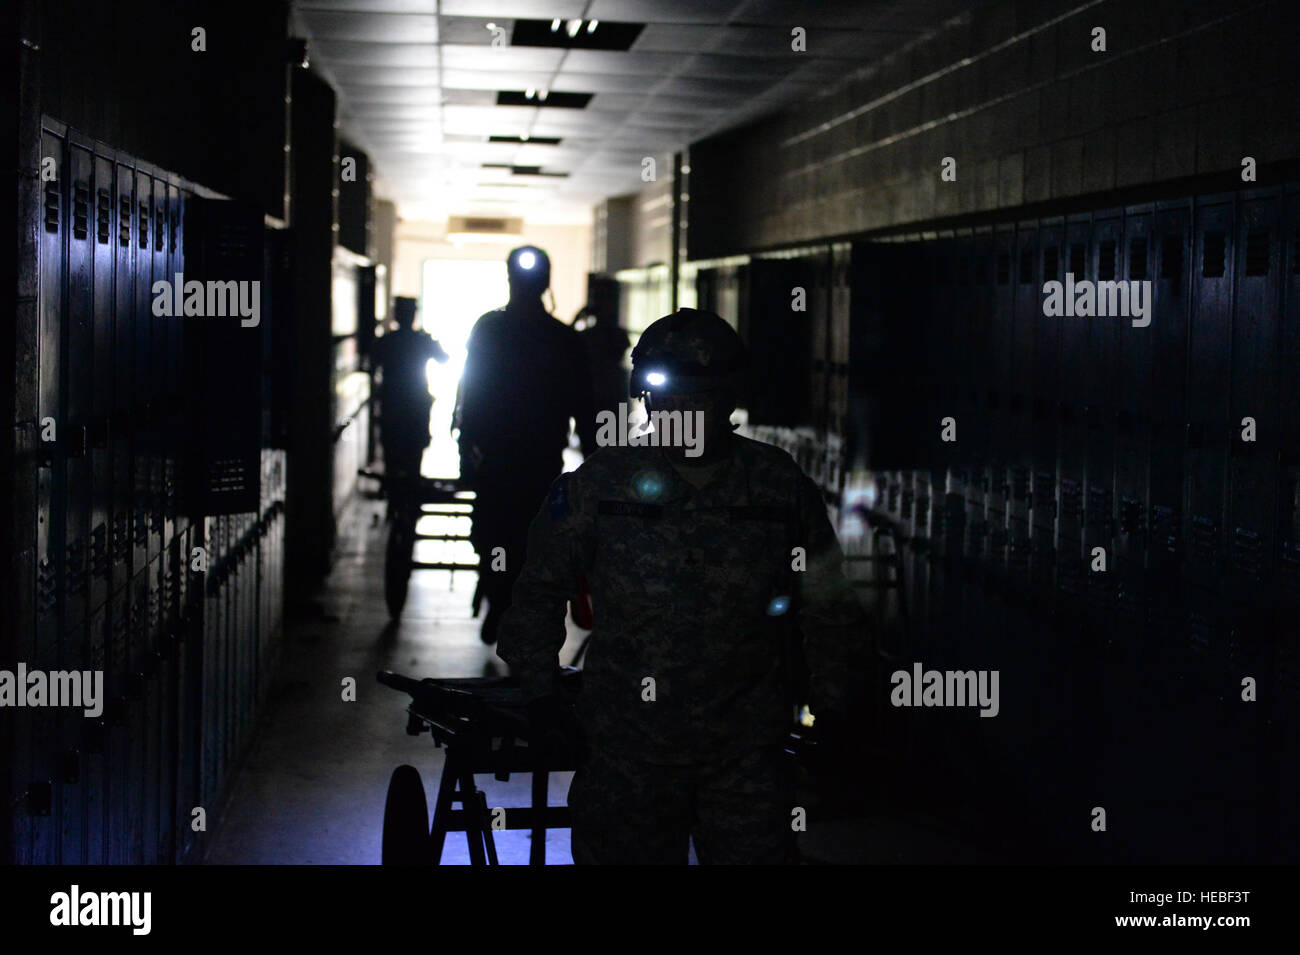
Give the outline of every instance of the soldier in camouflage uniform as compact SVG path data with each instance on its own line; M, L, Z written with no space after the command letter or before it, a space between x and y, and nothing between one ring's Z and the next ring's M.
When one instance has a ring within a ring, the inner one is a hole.
M712 313L683 309L649 326L633 353L632 395L647 394L651 410L704 411L704 452L692 459L679 447L605 447L556 481L530 529L527 562L513 592L513 607L503 620L499 652L519 678L540 723L555 726L577 717L588 755L571 784L573 857L576 863L686 863L691 836L701 863L780 863L794 861L792 768L784 750L797 700L791 691L790 634L802 632L813 708L820 721L845 712L861 678L866 616L842 573L840 549L819 491L785 451L733 434L729 420L744 373L744 349L730 325ZM557 654L565 639L564 606L586 574L596 615L575 713L567 710L558 682Z

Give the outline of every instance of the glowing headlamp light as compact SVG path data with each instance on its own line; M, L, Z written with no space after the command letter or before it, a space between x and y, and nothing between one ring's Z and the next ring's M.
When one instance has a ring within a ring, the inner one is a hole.
M536 255L530 251L523 251L516 260L519 267L524 270L532 270L536 264Z
M667 377L662 373L657 371L647 372L646 379L648 385L656 387L661 386L667 381Z

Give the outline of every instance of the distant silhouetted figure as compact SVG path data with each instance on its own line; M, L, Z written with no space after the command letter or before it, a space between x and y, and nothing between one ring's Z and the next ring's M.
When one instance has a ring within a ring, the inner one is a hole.
M587 316L587 324L578 332L586 349L593 383L595 408L597 412L607 410L617 413L619 403L625 401L628 395L628 375L623 365L624 356L630 346L630 339L627 333L618 323L617 315L588 305L578 316Z
M480 316L467 341L467 357L459 390L455 423L459 430L461 476L476 492L471 541L480 559L479 591L474 598L487 597L490 606L480 634L486 643L494 643L497 625L510 600L511 589L524 561L528 525L563 466L562 454L569 441L569 418L575 419L584 455L595 451L595 416L590 375L579 333L552 316L541 303L550 282L550 262L544 251L527 245L511 252L507 260L510 296L508 305Z
M423 452L430 442L429 420L433 400L427 388L426 367L430 358L444 364L450 357L426 331L413 329L417 306L415 298L396 297L392 310L399 328L377 340L373 353L374 367L382 374L379 389L381 430L386 472L393 474L401 472L418 475Z

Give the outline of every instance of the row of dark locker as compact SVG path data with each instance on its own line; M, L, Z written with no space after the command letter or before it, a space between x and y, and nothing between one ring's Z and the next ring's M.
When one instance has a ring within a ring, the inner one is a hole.
M1300 286L1296 264L1300 195L1278 190L1155 204L855 250L854 322L868 324L855 339L884 345L860 388L871 395L877 509L901 532L907 614L901 654L937 666L1001 668L1005 698L1002 718L979 722L971 740L940 718L929 741L945 741L967 780L998 791L1003 807L1017 804L1008 791L1106 802L1122 809L1127 825L1109 841L1087 841L1085 828L1071 846L1086 858L1165 860L1282 858L1297 834L1296 717L1300 534ZM1150 325L1135 326L1129 318L1054 318L1043 315L1044 286L1069 271L1080 281L1151 281ZM1060 800L1026 798L1049 831ZM1257 705L1241 700L1246 678L1257 682ZM944 417L955 419L957 441L941 441ZM1240 440L1245 416L1255 421L1255 442Z
M749 351L749 381L743 401L749 425L775 435L800 427L819 434L844 435L849 406L851 251L847 243L756 257L744 263L700 267L695 274L698 307L719 314L737 328Z
M210 491L212 450L226 451L193 411L210 398L196 393L219 372L212 360L214 334L191 321L156 314L154 282L203 277L202 254L193 256L195 209L203 203L177 178L48 122L43 133L39 254L38 326L18 336L32 343L31 373L18 379L19 432L38 435L19 465L17 506L34 514L30 539L19 539L20 561L31 569L6 656L33 670L103 671L103 713L94 719L67 707L7 710L14 738L11 769L21 803L12 812L14 862L166 862L192 857L201 835L190 825L193 807L211 811L243 737L231 730L250 721L267 657L277 644L283 571L283 452L253 447L251 483L245 475L242 500L254 512L209 518L194 490ZM255 332L252 355L259 359L268 342L264 331ZM234 459L236 469L251 470L247 452ZM264 399L260 382L253 383L255 409Z

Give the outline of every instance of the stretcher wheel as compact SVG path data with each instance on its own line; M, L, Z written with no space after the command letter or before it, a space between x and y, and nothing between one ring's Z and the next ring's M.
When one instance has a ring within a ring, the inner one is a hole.
M412 766L403 764L395 769L390 780L384 813L381 862L385 865L427 865L432 863L427 802L419 771Z
M395 620L400 618L407 596L411 566L411 560L414 541L413 528L408 526L405 515L395 515L387 542L385 562L385 599L391 617Z

